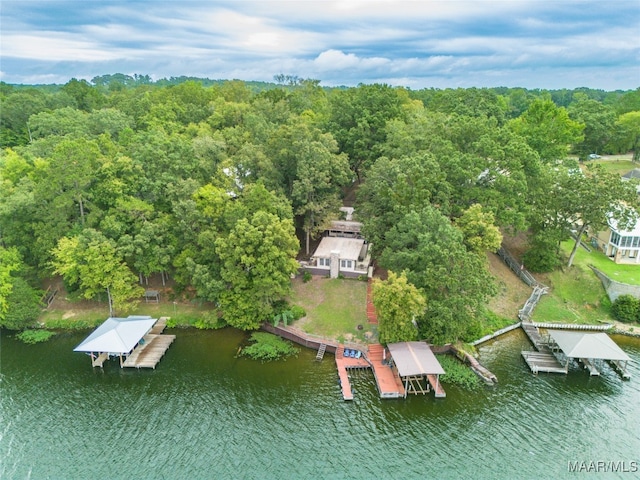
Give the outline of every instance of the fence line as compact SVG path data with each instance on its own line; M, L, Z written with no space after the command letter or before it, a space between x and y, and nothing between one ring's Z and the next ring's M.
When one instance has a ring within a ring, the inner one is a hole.
M497 252L498 256L500 256L503 260L519 278L529 286L533 287L539 284L532 274L525 269L523 264L517 262L513 256L502 246Z

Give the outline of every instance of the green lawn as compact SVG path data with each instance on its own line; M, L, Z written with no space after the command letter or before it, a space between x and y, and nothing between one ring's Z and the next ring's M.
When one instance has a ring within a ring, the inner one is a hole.
M109 316L108 304L88 301L77 301L75 302L65 302L58 308L52 308L44 311L38 320L49 328L72 328L83 329L98 326ZM158 318L163 316L170 317L174 325L194 325L201 319L211 320L215 314L210 305L204 305L185 303L174 304L170 302L165 302L158 304L141 302L131 315L147 315Z
M293 284L293 293L289 303L303 307L307 313L306 317L298 321L293 325L306 332L324 337L337 339L341 341L349 341L355 339L365 341L365 332L372 332L372 327L368 323L366 312L366 297L367 283L362 281L347 279L331 279L324 277L314 276L311 282L304 283L298 277ZM358 330L358 325L362 325L362 330Z
M609 322L613 320L610 313L610 302L600 281L590 269L578 265L564 271L557 271L548 275L547 282L551 289L549 294L543 296L534 311L532 320L536 322L549 322L587 324L596 324L602 321Z
M577 251L573 266L568 268L548 274L547 281L552 291L543 297L534 311L533 320L537 322L550 322L590 324L613 321L610 308L610 302L601 282L589 267L590 264L603 271L612 278L624 283L638 283L640 279L640 266L617 265L600 252L595 250L588 252L582 247ZM563 253L568 257L573 246L573 241L566 241L561 244Z
M574 260L574 265L585 267L592 265L605 273L612 279L622 283L635 284L640 284L640 265L620 265L615 263L599 250L593 249L588 253L584 248L580 247L577 251ZM561 246L563 253L568 257L574 245L574 240L562 242Z
M640 164L631 161L631 155L626 155L622 156L612 156L605 158L588 162L595 164L602 165L607 171L621 175L623 175L635 168L640 168Z

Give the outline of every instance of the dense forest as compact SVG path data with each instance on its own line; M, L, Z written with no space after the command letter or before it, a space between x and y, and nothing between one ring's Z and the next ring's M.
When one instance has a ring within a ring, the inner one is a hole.
M390 275L396 287L415 299L419 337L447 341L470 336L484 322L486 301L497 291L485 254L499 248L503 233L528 232L529 248L524 261L532 270L545 271L559 266L558 245L575 228L599 227L613 211L623 224L635 221L638 200L633 186L598 168L580 168L592 154L633 153L634 160L640 160L640 91L614 92L585 89L548 91L505 88L483 89L410 90L377 84L346 88L322 88L319 81L279 75L273 83L207 80L182 77L152 81L148 76L114 74L57 85L31 86L0 84L0 326L21 330L38 317L41 280L61 274L67 290L87 299L107 295L112 310L125 315L142 295L144 278L157 273L172 279L177 292L210 302L227 324L250 331L282 309L300 258L309 255L308 245L339 212L344 196L355 191L356 213L379 266L400 276Z

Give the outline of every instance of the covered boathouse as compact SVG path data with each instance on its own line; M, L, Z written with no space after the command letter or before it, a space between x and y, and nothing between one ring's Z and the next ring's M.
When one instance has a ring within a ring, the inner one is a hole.
M619 372L624 379L629 379L631 375L627 374L627 364L631 359L605 332L587 333L578 331L556 330L547 330L549 338L549 347L556 356L560 362L565 362L565 374L568 369L568 364L571 359L577 360L584 365L584 368L589 370L591 375L600 375L601 364L607 361Z
M167 323L167 317L156 319L146 316L130 316L126 318L116 318L110 317L73 350L77 352L84 352L90 355L93 367L102 367L105 361L111 357L119 357L121 367L154 368L175 338L175 335L161 335Z
M417 393L425 394L430 391L429 385L433 389L437 398L441 398L447 396L440 383L439 377L445 373L428 344L424 342L415 341L411 342L392 343L387 345L391 357L390 363L401 379L404 384L404 395L406 399L407 393L419 394Z

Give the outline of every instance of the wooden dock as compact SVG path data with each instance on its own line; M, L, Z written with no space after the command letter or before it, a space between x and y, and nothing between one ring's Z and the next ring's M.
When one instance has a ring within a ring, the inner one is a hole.
M568 374L568 365L562 365L543 340L539 332L538 325L528 321L524 321L520 324L523 330L538 351L522 351L521 354L527 364L533 373L537 374L541 372L550 373L559 373Z
M162 334L162 333L166 327L168 319L168 317L161 317L157 321L152 328L149 333L153 335L158 335Z
M122 362L122 367L149 368L155 369L155 367L176 337L175 335L156 335L149 333L144 338L144 343L137 346L129 356Z
M353 396L348 369L359 369L370 368L371 366L363 354L360 358L345 357L344 352L345 348L343 344L339 344L336 350L335 355L336 366L338 371L339 379L343 397L344 400L353 400Z
M427 375L427 379L431 387L435 394L436 399L437 398L444 398L446 397L446 393L442 386L441 382L439 382L437 376L435 375Z
M400 378L392 369L389 365L383 363L383 357L384 347L379 344L370 344L368 350L368 359L372 367L378 388L379 392L381 398L405 398L405 390Z
M567 368L561 364L558 360L550 351L539 352L533 351L522 351L521 353L523 358L534 374L541 372L554 373L567 373Z
M534 346L538 351L549 352L549 350L542 338L536 325L530 322L521 321L521 326L523 330L530 340Z

